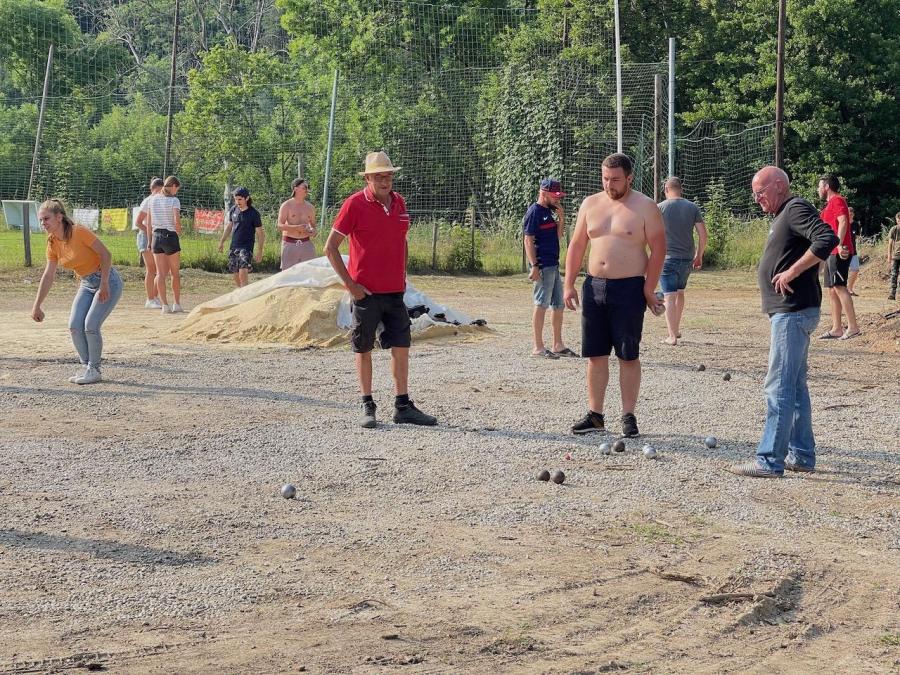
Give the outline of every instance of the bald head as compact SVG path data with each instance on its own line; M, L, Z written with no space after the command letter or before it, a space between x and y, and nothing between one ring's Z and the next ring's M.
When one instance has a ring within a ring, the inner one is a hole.
M669 176L664 183L664 192L668 198L680 198L682 194L682 182L677 176Z
M778 167L769 165L759 170L752 179L751 186L754 198L765 213L775 213L788 197L790 186L790 180L786 173Z

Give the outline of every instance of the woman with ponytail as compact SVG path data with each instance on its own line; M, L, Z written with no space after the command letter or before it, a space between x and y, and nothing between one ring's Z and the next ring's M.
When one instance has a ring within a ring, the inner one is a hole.
M103 343L100 328L122 295L123 283L118 273L111 265L111 254L102 242L88 229L76 224L69 218L63 205L59 200L51 199L42 203L38 211L38 219L48 236L45 269L41 279L31 315L34 321L41 322L46 317L41 307L53 283L58 265L73 270L80 278L80 284L72 305L69 322L70 333L82 366L68 381L82 385L101 382L101 360Z

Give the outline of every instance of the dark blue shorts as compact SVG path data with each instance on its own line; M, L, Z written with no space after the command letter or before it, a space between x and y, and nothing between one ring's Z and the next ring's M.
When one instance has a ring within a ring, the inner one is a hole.
M675 258L666 258L662 270L660 280L660 285L664 294L673 293L685 289L693 266L693 259Z
M351 343L352 351L356 353L365 353L373 350L377 328L382 324L382 330L378 336L382 349L388 349L393 347L408 348L411 344L411 323L406 305L404 303L404 292L396 293L372 294L364 296L361 300L351 302L352 310Z
M643 276L618 279L595 278L587 275L582 290L582 357L609 356L614 349L617 357L625 362L638 359L646 304L643 290L645 281Z

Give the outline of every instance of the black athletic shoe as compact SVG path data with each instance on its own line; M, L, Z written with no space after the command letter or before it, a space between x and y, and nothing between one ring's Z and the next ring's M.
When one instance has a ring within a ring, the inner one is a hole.
M603 415L589 411L583 418L574 424L571 428L571 433L578 435L604 431L605 429Z
M393 422L397 424L410 424L426 426L432 426L437 424L437 418L420 411L410 400L409 404L402 406L395 406L393 418Z
M639 432L635 415L632 413L626 413L621 417L622 427L622 436L626 438L637 437Z
M374 401L366 401L364 404L364 411L362 416L360 419L360 426L364 428L373 428L377 427L376 412L377 407Z

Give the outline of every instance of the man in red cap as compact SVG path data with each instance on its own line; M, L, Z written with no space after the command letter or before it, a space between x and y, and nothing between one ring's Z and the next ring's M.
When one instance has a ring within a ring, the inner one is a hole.
M365 188L347 198L342 205L325 245L325 254L352 297L352 318L351 340L363 403L363 415L359 424L365 428L376 428L376 406L372 394L372 353L379 324L383 327L378 337L382 348L391 350L391 367L395 388L394 422L429 426L437 424L436 418L419 410L408 396L409 349L411 344L411 324L404 300L406 284L407 235L410 222L404 199L392 189L393 174L401 168L394 167L385 152L369 152L366 158L364 172ZM345 238L349 238L349 269L344 263L339 248Z
M562 328L564 312L562 282L559 271L560 240L564 233L565 223L561 200L566 194L562 192L560 181L554 178L541 180L538 200L529 207L523 220L524 240L526 255L530 268L528 277L533 283L534 308L532 322L534 342L532 356L557 359L561 356L574 357L578 355L565 346L562 339ZM545 348L543 338L543 329L547 308L552 308L553 350Z

